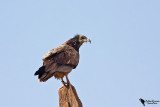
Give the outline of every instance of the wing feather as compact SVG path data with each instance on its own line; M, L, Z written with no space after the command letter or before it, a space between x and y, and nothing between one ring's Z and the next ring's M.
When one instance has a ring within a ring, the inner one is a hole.
M64 68L64 66L70 66L70 67L74 68L78 65L79 61L79 52L78 52L72 47L68 45L61 45L61 46L51 50L43 57L43 65L45 68L43 74L39 79L41 80L39 81L46 81L53 76L55 72L63 67L63 69L61 72L63 72L64 69L64 72L65 72L66 69L67 71L67 67L66 68L65 70Z
M79 62L79 54L73 47L66 45L62 46L64 45L61 46L57 48L53 49L50 51L43 57L44 65L48 65L49 63L49 65L55 63L62 65L67 65L76 66Z

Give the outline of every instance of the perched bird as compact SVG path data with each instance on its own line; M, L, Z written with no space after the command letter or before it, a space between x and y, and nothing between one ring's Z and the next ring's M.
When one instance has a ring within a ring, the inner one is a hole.
M45 82L50 78L53 76L57 79L61 79L62 83L65 85L70 85L69 79L68 78L68 74L73 70L71 69L75 69L79 62L79 49L81 45L85 42L90 42L91 44L91 40L86 37L86 36L78 34L79 35L77 35L64 43L60 46L49 51L43 58L43 65L36 71L34 75L38 75L38 78L40 82ZM63 81L63 77L65 76L66 77L67 83Z
M139 99L141 103L145 106L145 101L141 98Z

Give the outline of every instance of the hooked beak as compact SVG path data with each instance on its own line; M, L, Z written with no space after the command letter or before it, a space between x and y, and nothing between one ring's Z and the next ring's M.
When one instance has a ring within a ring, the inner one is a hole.
M89 39L88 38L88 43L89 41L91 45L91 40Z
M91 40L87 38L87 39L84 40L84 42L90 42L91 45Z

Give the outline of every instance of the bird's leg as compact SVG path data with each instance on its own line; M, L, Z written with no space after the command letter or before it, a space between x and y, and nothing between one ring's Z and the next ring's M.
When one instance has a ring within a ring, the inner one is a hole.
M65 82L64 81L62 76L61 81L64 86L66 86L67 83Z
M68 78L68 75L66 75L67 85L70 86L70 82Z

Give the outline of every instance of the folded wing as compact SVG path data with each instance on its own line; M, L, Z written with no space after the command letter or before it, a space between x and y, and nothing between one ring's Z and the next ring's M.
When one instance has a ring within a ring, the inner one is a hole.
M53 76L54 76L59 79L60 78L64 76L63 74L64 74L73 68L74 68L78 65L79 61L79 53L72 47L68 45L61 45L61 46L51 50L43 57L43 66L38 69L40 70L36 71L35 75L38 75L39 80L44 82L46 81ZM62 72L60 77L58 77L56 76L56 72Z

